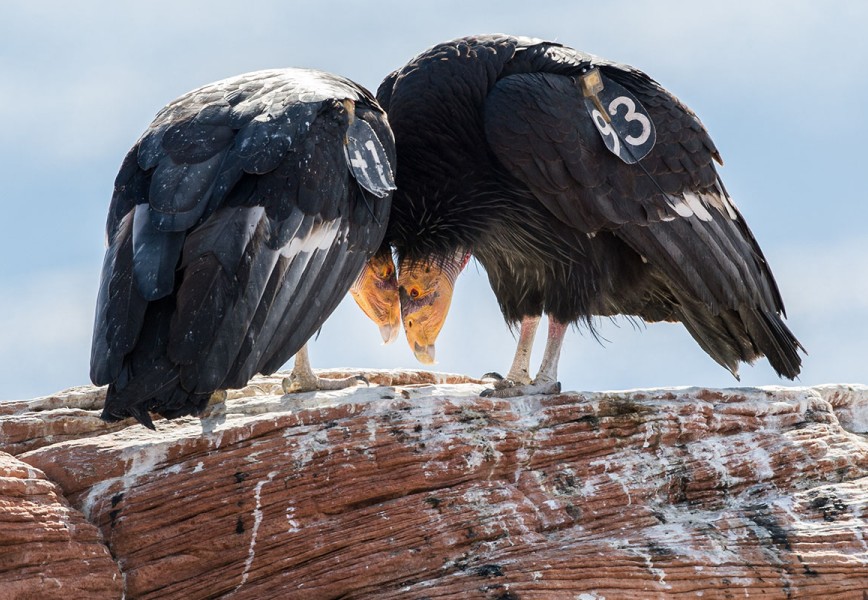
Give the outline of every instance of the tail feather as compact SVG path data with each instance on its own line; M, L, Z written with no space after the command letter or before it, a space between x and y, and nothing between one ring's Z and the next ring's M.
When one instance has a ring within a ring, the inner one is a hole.
M757 323L756 325L748 325L749 331L758 337L758 346L760 350L768 359L771 365L778 375L793 380L800 374L802 361L799 351L806 352L804 348L777 313L766 311L762 312L752 311L751 315ZM758 334L761 330L764 335Z
M177 373L169 384L161 386L157 391L143 393L141 379L137 379L133 385L119 387L115 382L109 386L101 418L107 422L115 422L131 417L150 429L155 429L150 413L157 414L168 419L191 415L198 416L208 404L211 394L203 393L191 393L182 389ZM153 378L149 377L152 381L161 375L157 375Z
M145 316L145 322L139 342L126 358L117 379L109 385L102 415L103 420L111 422L133 417L147 427L154 428L148 413L156 413L168 418L199 414L205 408L211 393L191 393L183 388L180 378L180 367L167 357L170 317L176 304L171 296L149 304Z
M793 380L800 374L802 360L799 351L806 351L777 313L744 306L737 310L725 310L715 313L702 303L681 303L676 313L678 318L697 342L713 359L726 368L738 379L738 366L741 361L750 364L764 355L778 375Z

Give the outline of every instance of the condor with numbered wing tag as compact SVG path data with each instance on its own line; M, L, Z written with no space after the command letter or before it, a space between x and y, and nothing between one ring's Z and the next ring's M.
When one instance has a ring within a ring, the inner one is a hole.
M388 223L395 158L393 139L384 112L369 92L346 78L314 70L277 69L244 74L195 89L164 107L127 156L118 175L109 212L107 250L97 304L91 360L91 379L98 385L109 384L102 418L112 421L132 416L152 428L151 412L171 418L201 412L214 390L243 387L256 372L272 373L298 352L303 355L293 371L305 383L320 386L304 357L303 345L321 327L381 244Z
M598 318L621 314L646 321L681 321L703 350L735 375L741 362L751 363L764 354L779 375L792 378L799 374L801 345L783 321L783 301L759 245L723 185L714 165L721 156L696 114L642 71L552 42L497 34L461 38L435 45L386 78L377 93L396 138L400 184L395 192L387 237L399 257L399 292L415 299L451 294L454 281L442 277L433 284L404 286L425 280L426 270L448 272L468 249L484 268L506 322L521 327L513 365L493 393L504 396L557 392L557 363L564 336L570 324L581 323L592 329ZM405 321L408 342L422 357L430 355L446 314L433 306L416 312L412 324ZM530 379L529 358L541 314L549 316L548 341L536 379Z

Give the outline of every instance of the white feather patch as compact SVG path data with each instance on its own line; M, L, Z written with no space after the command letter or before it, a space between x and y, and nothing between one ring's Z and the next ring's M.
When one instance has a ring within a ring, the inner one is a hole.
M711 221L712 217L706 208L702 200L693 192L688 191L684 193L683 197L686 202L695 215L701 220L706 221Z
M288 243L281 248L281 254L286 257L292 256L299 253L309 253L319 249L327 249L333 244L340 230L341 219L336 219L332 221L315 223L306 235L293 237Z
M716 181L716 187L718 191L720 200L729 217L733 220L738 220L738 215L733 200L725 193L719 181Z
M679 197L675 196L667 195L667 203L679 216L687 218L693 216L693 212L689 206Z

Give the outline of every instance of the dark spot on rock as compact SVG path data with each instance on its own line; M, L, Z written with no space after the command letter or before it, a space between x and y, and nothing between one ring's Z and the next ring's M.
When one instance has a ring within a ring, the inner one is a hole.
M425 502L429 504L433 509L437 509L443 501L439 498L435 497L431 496L433 497L429 497L425 498Z
M413 429L414 432L418 433L422 432L423 428L424 427L420 424L417 424Z
M111 527L114 527L117 518L120 513L120 509L116 509L109 512L110 522Z
M847 512L848 507L844 502L833 493L827 494L821 493L812 499L809 505L813 509L823 513L823 519L828 522L833 522L842 514Z
M241 516L238 516L237 519L236 523L235 532L237 534L243 534L245 530L245 528Z
M688 487L690 482L690 478L685 468L681 468L671 474L669 478L669 492L672 503L682 503L689 501L688 492Z
M121 492L116 494L111 498L111 503L112 507L116 507L118 503L120 503L124 496L124 494L125 493Z
M598 416L592 415L587 415L582 417L577 420L578 423L585 423L589 425L591 429L595 431L599 429L600 420Z
M466 424L485 420L485 416L481 414L474 411L469 411L463 410L456 420L462 424Z
M564 473L558 473L553 480L553 484L556 492L560 495L572 495L577 493L578 483L577 479L572 475Z
M675 553L669 548L660 544L653 542L649 542L646 547L651 555L657 557L667 558L675 556Z
M769 506L765 504L761 504L747 507L750 520L754 522L757 526L765 530L769 535L774 544L787 550L791 550L788 533L777 521L771 513Z
M572 504L567 504L564 508L565 512L574 520L577 521L581 519L582 515L582 511L579 507Z
M399 428L395 427L389 430L389 433L396 437L397 441L402 443L409 439L410 436L403 430Z
M494 600L520 600L520 596L511 590L507 590L505 585L501 584L491 584L480 587L479 590L487 595ZM495 595L488 595L490 594L497 594Z
M247 473L242 472L238 471L240 472L235 472L234 475L237 484L243 483L249 476Z
M475 570L476 575L483 577L500 577L504 576L503 570L500 565L496 564L486 564L478 567Z
M469 555L466 553L453 561L452 562L456 569L460 571L464 571L468 568L470 559ZM446 562L449 562L449 559L445 559Z

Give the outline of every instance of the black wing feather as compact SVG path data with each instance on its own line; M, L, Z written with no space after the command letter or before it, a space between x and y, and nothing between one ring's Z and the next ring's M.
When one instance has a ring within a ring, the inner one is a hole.
M147 305L145 299L134 290L132 230L133 212L129 212L113 229L114 234L105 256L98 295L92 344L90 378L97 385L105 385L115 380L120 374L124 358L130 352L138 338Z

